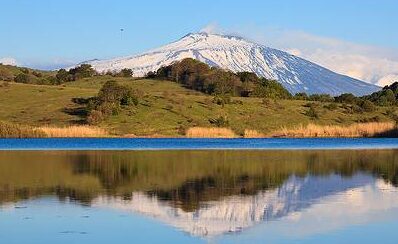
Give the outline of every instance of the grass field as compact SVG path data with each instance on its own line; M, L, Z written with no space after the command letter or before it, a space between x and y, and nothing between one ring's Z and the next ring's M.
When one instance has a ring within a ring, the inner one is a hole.
M83 118L79 112L79 105L72 102L72 98L86 98L96 95L101 86L107 81L112 79L142 91L144 95L140 100L139 105L123 109L119 115L110 117L98 126L115 135L148 136L157 135L162 136L183 136L188 129L194 127L215 127L211 122L221 117L226 118L228 122L227 127L231 128L237 135L244 135L245 130L253 130L261 134L269 134L282 128L296 128L301 125L311 124L348 126L354 123L372 120L376 117L378 121L385 122L392 121L385 115L386 109L380 107L374 112L367 112L350 114L340 105L335 111L323 107L329 103L315 103L320 115L319 119L313 119L306 115L308 101L288 100L275 101L256 98L233 98L231 103L223 107L212 102L213 97L194 91L186 89L175 83L167 81L147 80L138 80L131 78L95 77L72 82L59 86L47 86L10 83L6 85L0 86L0 121L35 126L67 126L82 123Z

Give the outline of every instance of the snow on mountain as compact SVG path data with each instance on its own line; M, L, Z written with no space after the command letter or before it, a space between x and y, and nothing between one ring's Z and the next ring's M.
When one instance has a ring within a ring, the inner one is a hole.
M270 79L277 80L292 93L305 92L309 94L322 93L337 95L344 93L352 93L358 95L364 95L379 90L379 87L367 83L350 77L338 74L311 62L285 52L258 44L239 37L204 33L189 34L175 42L140 55L112 59L110 60L96 60L85 62L91 64L98 72L115 71L125 68L131 68L134 72L135 76L143 76L151 71L155 71L161 67L186 58L194 58L210 65L237 72L246 71L253 72L260 76Z

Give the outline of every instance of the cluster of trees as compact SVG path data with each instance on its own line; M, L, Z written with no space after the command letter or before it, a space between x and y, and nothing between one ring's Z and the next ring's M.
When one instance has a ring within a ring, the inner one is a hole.
M155 72L148 73L147 78L164 79L170 80L181 84L190 89L192 89L216 96L228 102L229 98L232 96L238 96L247 97L251 96L260 97L278 98L283 99L292 98L291 94L279 83L276 81L258 77L256 74L248 72L235 73L215 67L211 67L204 63L190 58L188 58L171 65L162 67Z
M133 70L128 68L125 68L119 71L109 71L105 72L105 75L116 77L126 77L124 78L132 77L134 74Z
M155 72L148 73L147 78L156 79L167 79L181 84L188 88L200 91L209 94L214 95L219 104L228 103L231 96L252 97L258 97L276 99L291 99L335 103L341 103L346 106L349 105L351 109L357 112L374 111L377 105L382 106L393 106L398 104L398 82L384 88L380 91L367 96L359 97L349 93L334 97L328 94L318 94L308 95L305 93L298 93L293 96L277 81L259 77L255 74L250 72L243 72L235 73L218 68L209 66L206 64L191 58L188 58L181 61L162 67ZM331 109L336 106L330 106Z
M365 96L364 98L371 101L380 106L393 106L398 105L398 82L396 82L388 86L386 86L380 91L374 93L368 96Z
M3 72L0 68L0 79L5 80L13 80L18 83L34 84L57 85L85 78L102 75L95 71L91 65L87 64L83 64L69 70L62 69L58 70L55 75L43 75L42 73L35 71L31 71L25 68L18 68L21 72L17 75L14 78L12 74L8 74L4 69ZM109 71L103 74L115 77L129 77L133 76L133 71L130 69L123 69L117 72L115 71ZM4 75L4 79L2 78Z
M90 124L97 124L106 118L112 115L117 115L120 111L122 107L134 106L138 105L139 97L141 97L141 93L139 91L131 89L131 87L125 85L121 85L114 81L107 81L102 87L96 97L89 98L87 102L87 122Z

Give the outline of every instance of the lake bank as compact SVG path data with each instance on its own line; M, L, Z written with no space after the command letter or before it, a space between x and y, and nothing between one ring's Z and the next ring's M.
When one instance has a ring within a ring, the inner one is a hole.
M398 132L396 123L390 122L382 122L358 123L347 126L325 125L310 124L297 126L292 128L282 127L278 130L268 133L264 133L260 131L250 129L246 129L240 134L229 128L217 127L193 127L188 129L179 136L170 136L159 134L140 135L130 134L126 134L118 135L110 132L103 128L85 125L81 125L62 127L43 126L39 127L35 127L23 125L0 122L0 138L225 138L317 138L398 138Z

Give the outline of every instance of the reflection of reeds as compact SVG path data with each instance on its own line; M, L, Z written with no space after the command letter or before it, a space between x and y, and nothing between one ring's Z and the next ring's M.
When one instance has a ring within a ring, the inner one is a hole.
M393 133L396 128L395 123L389 122L375 122L373 123L359 123L344 127L342 126L324 126L312 124L305 126L302 125L298 127L291 129L283 128L279 131L270 135L273 137L297 137L295 138L304 137L368 137L383 136L388 137L389 133Z
M264 134L255 130L251 130L247 129L244 132L244 138L264 138L265 136Z
M192 127L194 128L189 128L186 132L186 137L191 138L236 138L237 136L231 129L225 128L214 128L196 127Z
M28 126L24 126L16 124L12 124L1 122L0 123L0 138L37 138L46 137L46 134L42 130Z
M58 138L85 138L92 137L90 138L99 137L108 137L109 135L105 130L97 127L89 126L71 126L59 128L55 127L51 127L45 126L47 127L40 127L39 129L45 133L47 137Z

